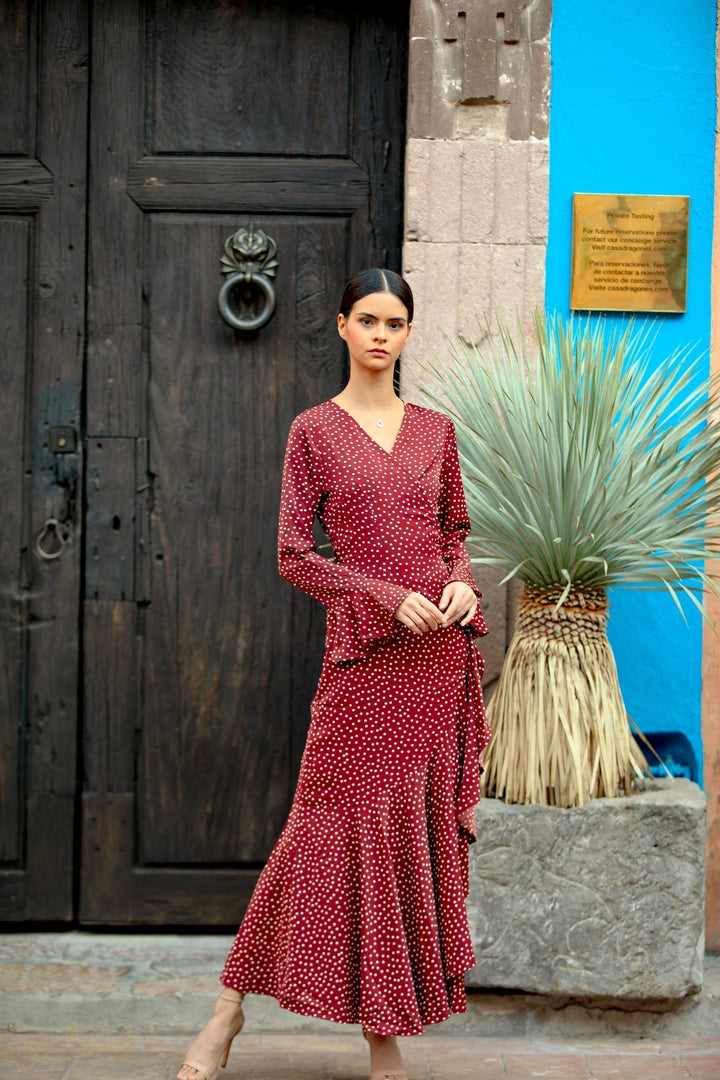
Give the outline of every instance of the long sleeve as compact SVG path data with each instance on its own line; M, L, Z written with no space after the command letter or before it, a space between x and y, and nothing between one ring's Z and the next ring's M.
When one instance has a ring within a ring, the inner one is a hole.
M473 577L465 542L471 528L464 492L454 427L449 419L441 478L441 494L439 512L441 530L443 535L442 552L450 574L450 579L463 582L472 588L479 600L483 596ZM475 616L470 624L480 636L488 632L479 606Z
M328 612L328 643L333 663L344 663L368 657L381 641L394 635L399 626L393 614L408 594L408 590L392 583L373 579L318 554L312 535L313 520L323 494L307 433L296 419L290 430L284 465L279 523L278 560L280 574L292 584L325 604Z

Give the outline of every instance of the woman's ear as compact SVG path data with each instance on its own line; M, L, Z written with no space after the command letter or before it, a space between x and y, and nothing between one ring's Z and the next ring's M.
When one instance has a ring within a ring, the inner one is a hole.
M407 334L409 335L412 328L412 323L408 323L407 328Z
M346 317L340 312L337 317L337 326L338 332L341 338L345 339Z

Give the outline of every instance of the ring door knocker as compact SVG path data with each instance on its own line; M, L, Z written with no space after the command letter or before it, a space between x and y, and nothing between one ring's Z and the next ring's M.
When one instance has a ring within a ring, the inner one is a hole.
M67 538L64 534L60 524L55 518L48 518L36 538L35 549L38 556L45 561L52 561L58 559L62 555L67 543Z
M251 222L249 226L240 228L224 241L224 254L220 259L223 274L228 275L220 289L218 297L219 312L228 325L241 332L252 333L265 326L275 312L276 298L272 280L276 275L278 263L276 259L277 247L275 240Z

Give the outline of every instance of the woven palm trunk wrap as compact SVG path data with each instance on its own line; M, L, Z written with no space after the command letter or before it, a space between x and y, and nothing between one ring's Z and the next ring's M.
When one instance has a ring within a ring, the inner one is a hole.
M607 635L608 603L605 589L572 590L556 612L562 589L542 590L526 585L520 599L515 628L496 689L486 713L494 736L485 753L484 793L517 804L534 803L566 807L585 804L589 799L630 793L636 780L648 772L647 762L630 730L613 655Z

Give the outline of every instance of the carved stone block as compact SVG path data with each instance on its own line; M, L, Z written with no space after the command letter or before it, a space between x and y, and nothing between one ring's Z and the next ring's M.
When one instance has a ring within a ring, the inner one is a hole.
M468 129L466 111L501 103L506 109L506 137L514 140L545 139L548 132L548 98L550 67L548 40L552 6L550 0L476 0L414 0L411 11L409 128L412 136L448 139Z
M478 842L470 848L470 921L478 963L466 981L474 987L519 989L555 995L636 1000L680 998L701 988L704 944L704 906L706 797L697 785L683 779L649 781L645 792L615 799L598 799L579 809L508 805L493 799L484 800L478 811Z

